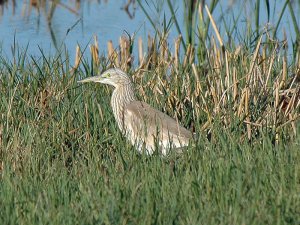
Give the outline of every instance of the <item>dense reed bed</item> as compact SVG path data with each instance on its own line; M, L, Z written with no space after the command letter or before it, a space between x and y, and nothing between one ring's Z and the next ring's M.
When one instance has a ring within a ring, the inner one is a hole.
M6 59L0 51L0 224L300 224L300 218L300 150L299 126L300 104L300 65L299 52L289 59L287 53L287 42L273 39L268 32L260 35L253 46L241 45L227 46L215 26L213 35L200 49L191 42L182 42L182 36L169 43L165 32L149 37L147 41L127 36L121 37L117 48L109 41L106 55L99 53L97 37L90 47L91 61L82 54L83 50L78 45L75 63L71 62L67 52L59 52L54 56L49 56L41 50L40 57L33 57L27 54L25 49L12 46L14 54L12 59ZM197 135L185 153L163 157L159 154L149 156L138 154L122 136L116 124L109 104L111 88L94 84L80 86L76 82L80 79L114 66L120 67L131 75L136 85L136 91L139 98L175 118ZM133 42L137 42L139 55L132 55ZM186 49L181 56L180 49Z

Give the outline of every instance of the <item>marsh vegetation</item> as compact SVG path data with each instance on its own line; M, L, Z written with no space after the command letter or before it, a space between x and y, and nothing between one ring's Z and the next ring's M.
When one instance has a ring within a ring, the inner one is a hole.
M185 27L179 27L171 0L167 0L168 9L175 14L169 19L164 19L159 27L150 14L147 2L137 1L138 5L153 26L155 31L147 40L131 35L123 35L118 44L108 41L107 51L102 54L96 36L89 47L77 46L75 62L62 50L50 56L41 49L39 57L28 55L26 49L19 49L16 44L12 46L13 58L0 57L0 224L210 224L300 224L300 140L299 136L300 96L300 77L299 22L293 9L299 7L300 1L285 1L282 13L289 9L295 36L291 41L283 31L282 40L278 36L277 24L272 28L265 29L260 22L260 7L264 4L271 16L273 1L255 1L253 21L247 21L248 28L242 39L228 38L238 28L233 24L223 21L218 25L213 13L220 1L185 1L185 14L188 22ZM184 154L162 157L159 153L149 156L137 153L121 134L116 124L109 104L111 92L109 87L94 85L79 86L76 81L114 66L119 67L130 74L136 85L136 91L139 98L180 121L186 127L198 135ZM177 29L178 35L173 42L168 37L169 29ZM220 32L221 26L227 28L226 40ZM281 21L279 16L277 22L281 27Z

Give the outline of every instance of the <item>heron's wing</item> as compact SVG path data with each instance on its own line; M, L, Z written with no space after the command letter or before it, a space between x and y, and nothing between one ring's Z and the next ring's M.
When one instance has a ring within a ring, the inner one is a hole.
M163 145L166 146L168 142L172 139L171 141L174 142L174 147L179 147L187 144L192 137L192 133L180 125L177 121L165 114L155 109L146 103L139 101L133 101L125 107L124 112L124 124L126 128L135 134L132 138L136 138L142 137L146 141L148 140L149 142L153 141L153 137L158 137L162 141L164 141ZM134 140L131 141L134 142Z

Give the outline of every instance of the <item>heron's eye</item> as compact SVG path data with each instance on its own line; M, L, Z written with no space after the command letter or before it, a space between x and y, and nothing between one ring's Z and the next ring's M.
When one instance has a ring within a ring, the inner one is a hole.
M108 78L111 76L108 72L106 75L107 79Z

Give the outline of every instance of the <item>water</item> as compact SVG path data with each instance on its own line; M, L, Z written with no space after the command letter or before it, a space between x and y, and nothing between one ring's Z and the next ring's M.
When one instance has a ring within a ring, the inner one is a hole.
M100 48L100 53L106 53L107 40L112 40L116 48L118 44L120 36L125 35L127 31L131 36L135 33L137 37L142 37L145 41L148 34L153 35L156 33L143 12L136 2L130 5L128 14L122 7L126 6L127 1L112 0L100 1L85 1L63 0L56 6L51 21L48 19L51 11L52 1L42 1L44 5L40 7L31 6L30 2L35 2L30 0L19 1L14 5L12 0L7 0L0 7L0 42L2 46L2 51L8 58L12 58L11 48L15 40L21 48L25 48L28 44L28 54L35 56L41 56L40 48L47 54L54 54L57 49L61 49L65 46L73 60L75 56L75 48L78 43L82 49L87 48L87 52L89 44L93 42L93 36L97 34ZM222 37L227 40L227 36L224 25L224 20L229 25L234 23L234 18L238 18L238 30L233 37L237 43L243 38L243 34L247 28L247 20L253 16L254 4L250 1L221 1L213 14L219 28ZM155 0L153 1L147 1L149 5L145 4L145 7L152 17L156 19L158 26L161 26L164 16L168 22L171 17L170 11L165 1L161 0ZM271 17L268 23L266 9L264 2L266 1L261 1L260 20L260 28L275 26L283 5L283 1L271 1ZM288 10L286 10L279 31L278 38L283 38L283 29L288 35L291 50L291 44L295 39L295 33ZM185 32L184 25L184 9L182 1L172 1L176 12L176 17L183 33ZM172 44L178 33L173 24L170 30L169 40ZM299 15L299 9L296 3L295 14ZM134 55L137 59L137 49L135 45ZM214 35L213 29L210 29L209 35ZM300 25L299 16L296 19ZM208 6L211 1L207 1Z
M48 16L50 11L51 3L46 3L45 9L41 8L39 13L36 7L30 10L30 5L28 1L23 2L16 5L15 10L10 1L2 10L3 14L0 21L0 39L4 53L10 56L10 50L15 38L20 46L24 48L28 45L28 53L32 55L40 55L40 48L47 52L55 52L56 48L60 48L64 43L70 55L75 55L75 50L77 43L84 49L91 41L94 35L98 36L100 47L100 52L105 50L107 41L112 40L117 46L119 37L124 34L124 29L131 35L139 27L144 26L145 21L140 10L135 10L135 18L131 19L124 10L121 9L122 3L118 1L109 1L106 3L88 2L88 1L81 3L79 8L76 9L75 2L61 1L77 13L75 13L60 5L57 6L51 21L51 25L48 24Z

